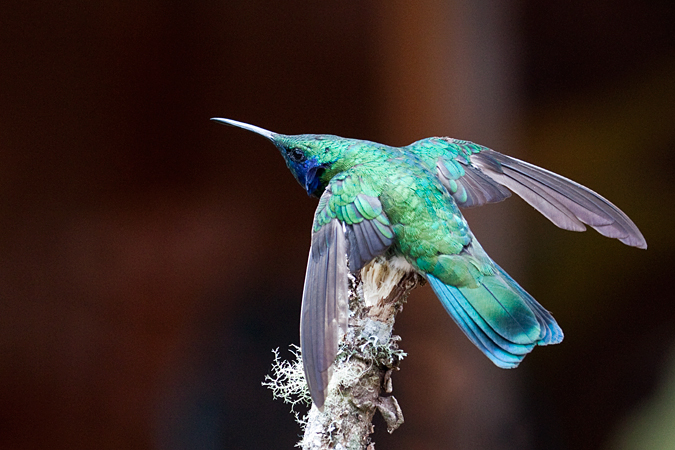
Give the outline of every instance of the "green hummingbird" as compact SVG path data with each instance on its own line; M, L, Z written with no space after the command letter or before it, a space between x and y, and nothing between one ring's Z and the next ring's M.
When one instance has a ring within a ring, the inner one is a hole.
M340 337L347 329L348 307L348 274L357 272L374 258L381 255L394 259L399 266L420 274L427 280L449 314L470 340L499 368L515 368L536 345L558 344L563 338L563 332L549 312L545 309L487 255L472 233L460 209L501 201L514 192L559 227L567 230L582 231L589 225L603 235L639 248L647 248L645 239L630 218L610 202L591 190L562 176L471 142L445 137L426 138L401 148L368 141L323 134L284 135L230 119L212 118L218 122L252 131L270 140L279 150L292 174L309 195L320 198L314 218L301 310L300 333L302 360L312 399L317 407L322 408Z

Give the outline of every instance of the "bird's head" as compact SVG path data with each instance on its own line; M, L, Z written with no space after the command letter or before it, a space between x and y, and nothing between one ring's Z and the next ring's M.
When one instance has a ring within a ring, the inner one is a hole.
M249 124L225 118L212 118L211 120L248 130L267 138L278 148L287 165L296 179L309 195L318 197L322 193L330 178L326 172L334 168L335 164L341 159L341 155L348 146L348 140L337 136L309 134L299 135L285 135L277 133Z

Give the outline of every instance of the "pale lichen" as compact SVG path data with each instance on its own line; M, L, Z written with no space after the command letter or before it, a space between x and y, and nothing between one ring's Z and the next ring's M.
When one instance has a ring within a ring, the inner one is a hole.
M300 347L292 344L289 350L293 356L291 361L281 359L278 348L272 350L274 357L271 368L272 372L271 375L266 375L262 385L271 390L274 399L280 399L289 405L297 423L304 429L307 422L307 414L303 414L295 408L298 406L311 406L311 399L309 389L304 374Z

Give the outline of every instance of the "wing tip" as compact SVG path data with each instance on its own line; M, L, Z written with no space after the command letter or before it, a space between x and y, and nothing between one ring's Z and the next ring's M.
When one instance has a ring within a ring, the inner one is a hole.
M646 241L642 234L638 232L639 233L634 233L625 238L619 240L626 245L645 250L648 248L647 242Z
M322 372L315 367L310 367L304 363L304 358L303 360L303 365L306 383L309 389L312 402L319 410L323 411L325 403L328 385L331 377L330 369Z
M310 393L312 400L313 404L319 409L319 411L323 412L325 407L325 392L323 391L316 391L314 392L310 391Z

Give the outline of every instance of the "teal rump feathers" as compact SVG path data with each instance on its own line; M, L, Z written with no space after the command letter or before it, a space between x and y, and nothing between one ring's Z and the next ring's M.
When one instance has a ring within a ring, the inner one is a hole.
M349 272L355 273L377 256L404 258L412 269L426 278L448 313L470 340L499 368L514 368L536 346L562 342L563 333L553 317L486 254L472 233L460 209L501 201L515 193L559 227L567 230L582 231L589 225L601 234L638 248L647 248L646 241L634 223L618 208L595 192L562 176L471 142L441 137L427 138L404 147L394 147L368 141L316 134L284 135L230 119L213 118L218 122L252 131L271 141L280 152L292 174L309 195L320 198L314 220L301 309L300 338L304 369L313 402L321 409L324 405L331 367L335 359L340 338L347 330Z

